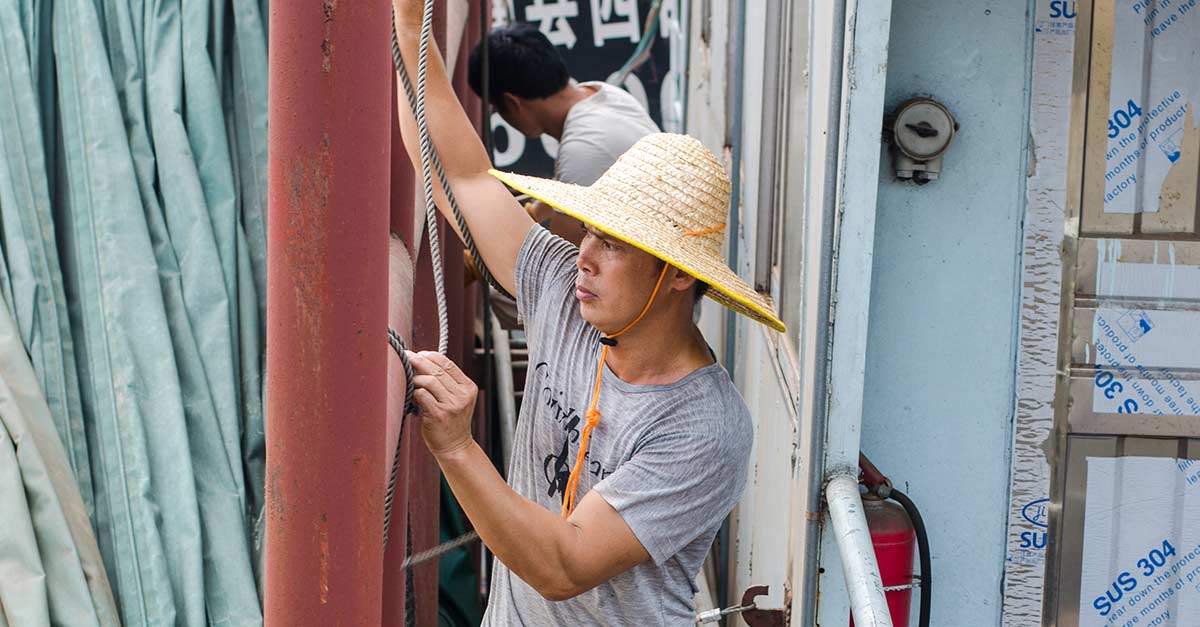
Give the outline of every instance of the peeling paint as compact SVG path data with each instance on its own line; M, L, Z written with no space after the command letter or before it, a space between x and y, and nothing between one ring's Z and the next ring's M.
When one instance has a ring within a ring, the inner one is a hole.
M332 42L335 13L337 6L337 0L323 0L322 4L324 28L323 37L321 45L322 53L322 71L328 74L331 70L334 47Z
M285 496L281 489L280 481L281 479L281 469L277 466L268 466L266 476L266 492L268 496L266 500L267 510L270 514L270 518L275 521L282 521L286 518L287 508Z
M1065 235L1074 238L1078 232L1078 220L1064 222L1067 179L1066 175L1074 33L1049 22L1051 0L1036 0L1030 83L1029 155L1022 253L1022 280L1017 364L1016 407L1014 418L1001 624L1006 627L1041 624L1044 571L1044 550L1022 544L1022 534L1039 534L1043 531L1021 516L1024 506L1049 497L1050 457L1053 441L1055 378L1058 350L1058 324Z
M327 300L329 287L328 270L322 263L327 257L325 233L333 165L329 148L329 139L327 133L322 140L322 148L315 159L300 158L293 162L289 170L288 188L289 192L288 219L289 241L296 243L287 250L288 262L298 269L298 279L293 286L294 296L299 318L307 329L325 329L323 318L326 309L320 305ZM309 341L295 347L300 360L313 365L315 377L320 378L324 364L322 356L326 354L324 339L321 334L312 334Z
M329 596L330 545L328 529L328 519L326 514L322 514L321 519L317 526L317 533L319 541L319 578L318 585L321 605L327 604Z
M1037 149L1036 138L1030 128L1028 140L1028 156L1027 177L1031 178L1037 175L1037 167L1038 163L1037 158Z

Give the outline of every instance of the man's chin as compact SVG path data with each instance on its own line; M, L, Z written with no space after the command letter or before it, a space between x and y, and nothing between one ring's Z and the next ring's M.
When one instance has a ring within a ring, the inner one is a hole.
M601 316L597 316L594 306L590 303L584 302L580 302L579 305L581 317L592 326L598 329L606 328L605 320L603 320Z

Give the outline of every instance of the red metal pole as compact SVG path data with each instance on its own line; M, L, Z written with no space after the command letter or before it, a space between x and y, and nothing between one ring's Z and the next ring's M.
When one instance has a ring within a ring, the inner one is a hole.
M397 97L404 97L399 95L399 79L394 69L391 74L391 115L391 175L390 196L391 218L390 216L391 231L400 237L411 257L414 251L418 249L413 221L418 213L423 217L423 211L418 212L416 206L416 186L414 166L409 159L403 142L398 119L399 112Z
M390 153L389 129L389 4L384 0L353 3L325 0L321 3L273 2L270 13L268 290L266 539L265 616L268 626L375 625L381 621L382 519L386 396L387 248Z
M414 270L412 252L420 246L414 241L415 181L414 169L407 156L398 125L397 94L398 78L393 70L391 84L391 159L390 220L392 232L399 237L401 243L393 243L394 252L405 255L406 259L391 259L394 273L399 266L409 275L402 283L398 277L392 279L393 290L389 294L390 321L409 346L413 348L412 327ZM413 445L422 446L418 417L412 416L404 422L403 436L405 450L401 452L400 469L394 493L392 515L383 567L382 627L403 627L406 622L406 573L402 567L408 547L407 542L409 467L409 451ZM403 395L403 388L396 388L400 378L389 381L389 393ZM394 398L389 407L389 420L399 419ZM388 459L395 450L395 443L389 430L388 445ZM389 357L390 368L403 367L398 358ZM394 248L403 245L403 252Z
M396 96L400 80L393 71L391 77L391 231L400 237L407 259L392 259L392 268L401 267L408 273L407 282L391 280L396 289L389 294L392 325L403 337L409 347L416 348L413 342L413 283L415 279L413 252L422 246L414 217L426 215L416 206L415 174L400 134ZM407 606L408 574L403 567L404 558L409 554L408 539L410 470L413 447L425 447L421 441L420 418L411 416L404 420L403 439L403 449L400 453L400 474L397 478L395 493L392 497L391 524L383 568L383 627L403 627L407 622ZM389 450L396 450L389 432ZM393 405L389 410L389 417L396 410ZM397 358L391 363L394 367L401 360ZM389 389L389 393L396 393L397 389ZM397 386L396 380L390 386Z
M407 548L409 462L412 446L422 446L418 418L410 415L406 421L402 415L405 402L406 386L402 361L393 351L388 356L389 378L388 401L388 436L386 442L387 473L390 477L394 454L399 453L399 473L394 491L389 536L383 563L382 627L401 627L406 624L406 573L402 567ZM389 270L389 324L410 344L411 338L414 271L411 256L401 239L390 241ZM396 441L402 436L406 445L405 451L396 451ZM403 424L403 436L399 428ZM411 200L408 205L411 213Z

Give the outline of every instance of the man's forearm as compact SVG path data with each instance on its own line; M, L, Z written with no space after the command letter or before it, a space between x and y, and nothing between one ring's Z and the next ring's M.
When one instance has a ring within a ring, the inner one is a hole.
M499 475L485 454L473 440L467 447L454 452L437 455L437 460L458 501L488 547L509 569L549 599L566 598L578 592L571 579L569 548L577 543L579 530L574 525L513 491Z

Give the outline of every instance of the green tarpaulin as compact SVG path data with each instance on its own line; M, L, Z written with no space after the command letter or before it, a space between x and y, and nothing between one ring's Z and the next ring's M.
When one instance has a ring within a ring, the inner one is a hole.
M266 92L267 64L263 6L256 0L114 0L74 1L0 0L0 289L8 325L0 355L5 370L0 393L0 583L0 622L15 625L261 625L252 531L263 501L264 435L262 373L265 305ZM30 377L18 384L7 375L23 361Z

